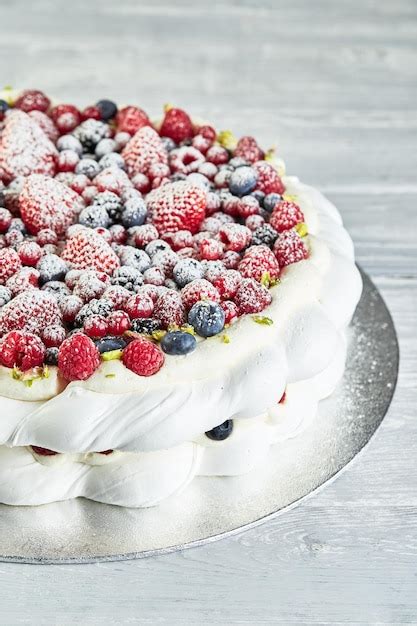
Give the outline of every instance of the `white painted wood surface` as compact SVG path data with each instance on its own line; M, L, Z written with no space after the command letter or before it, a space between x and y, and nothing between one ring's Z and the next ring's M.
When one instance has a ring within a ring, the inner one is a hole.
M17 624L417 624L417 345L416 330L417 296L417 3L413 0L352 0L344 2L297 0L141 1L129 0L0 0L0 83L23 87L37 86L62 99L87 104L105 96L141 104L155 114L163 102L173 102L239 133L251 132L266 145L277 143L290 172L325 191L341 210L356 244L358 260L374 279L392 311L400 339L402 360L397 394L386 420L365 454L342 477L316 497L282 517L237 537L179 554L133 562L75 566L36 566L0 564L0 624Z

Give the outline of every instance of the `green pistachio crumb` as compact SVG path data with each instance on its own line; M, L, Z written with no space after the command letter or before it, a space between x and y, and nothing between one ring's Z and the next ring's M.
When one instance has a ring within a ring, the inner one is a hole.
M101 359L104 361L120 360L122 356L123 352L122 350L118 349L119 350L114 350L107 352L106 352L101 355Z
M162 330L155 330L157 331L153 331L151 337L155 340L160 342L165 335L166 333L166 331Z
M307 226L304 222L300 222L295 226L295 230L296 230L300 237L305 237L307 234L308 236L308 230Z
M116 377L117 376L113 373L108 373L110 374L106 374L105 377L105 378L112 379Z
M228 130L225 130L220 132L217 136L217 140L221 146L222 146L228 150L233 150L236 148L237 144L237 140L232 131Z
M226 334L223 334L222 337L222 342L226 344L229 344L231 340L230 341L230 337Z
M256 323L264 325L268 325L268 326L273 324L273 320L267 316L253 315L252 318Z

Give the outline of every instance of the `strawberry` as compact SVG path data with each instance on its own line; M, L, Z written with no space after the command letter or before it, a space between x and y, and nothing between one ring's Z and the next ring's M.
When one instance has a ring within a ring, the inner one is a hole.
M186 230L196 233L205 216L206 202L206 191L185 181L179 181L172 183L168 183L151 192L146 199L150 220L155 226L159 232Z
M54 175L56 171L56 161L58 153L55 147L37 123L27 114L16 109L8 113L0 140L0 178L6 185L19 176L28 176L32 173L38 173L50 176Z
M192 122L188 114L180 108L169 108L166 112L159 131L160 135L161 136L170 138L177 143L181 143L183 141L191 139L194 135Z
M29 117L37 123L49 139L55 144L59 137L59 132L51 118L46 114L38 110L33 110L29 112Z
M38 333L48 326L61 323L61 313L56 298L47 292L35 289L31 289L20 294L10 301L0 309L0 336L12 330L24 330L31 332Z
M111 274L120 264L119 258L104 238L91 229L80 227L74 234L69 237L61 254L61 258L70 265L71 268L80 270L93 269Z
M136 133L124 148L121 154L125 161L128 174L131 178L138 174L143 174L148 176L152 165L159 164L167 165L168 161L168 154L157 132L149 126L145 126L136 132Z

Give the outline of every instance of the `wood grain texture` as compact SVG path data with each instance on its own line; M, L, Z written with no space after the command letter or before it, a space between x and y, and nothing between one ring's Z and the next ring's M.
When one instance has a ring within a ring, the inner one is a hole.
M416 325L417 301L417 5L415 0L351 0L345 3L320 0L247 0L195 1L79 0L0 0L0 82L20 87L37 86L62 99L86 104L104 96L140 103L155 115L164 101L171 101L238 133L251 132L266 145L277 144L291 172L324 190L340 209L356 244L357 258L377 283L394 317L401 344L401 368L397 392L389 414L365 453L334 484L286 515L239 536L179 554L135 562L46 567L0 564L1 623L10 624L389 624L417 624L417 348Z

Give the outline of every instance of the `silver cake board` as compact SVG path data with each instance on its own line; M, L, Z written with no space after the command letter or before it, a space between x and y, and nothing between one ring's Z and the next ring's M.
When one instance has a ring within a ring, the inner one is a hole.
M27 563L82 563L132 559L166 553L204 544L248 529L289 510L330 482L355 458L368 442L380 424L390 404L396 384L399 359L398 343L392 319L380 294L368 276L363 271L364 290L351 327L346 371L334 395L320 403L318 415L303 433L281 445L274 446L265 464L247 475L228 478L196 478L186 490L152 508L133 509L101 504L82 498L35 507L17 507L0 505L0 561Z

